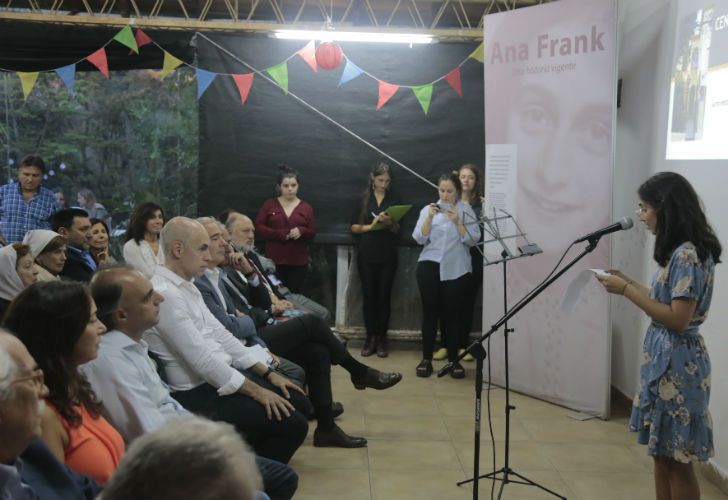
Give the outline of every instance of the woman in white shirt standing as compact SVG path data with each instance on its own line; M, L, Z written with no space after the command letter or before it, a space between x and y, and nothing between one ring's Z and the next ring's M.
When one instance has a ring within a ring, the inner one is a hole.
M461 185L457 172L441 175L438 181L439 201L425 206L421 211L412 236L416 242L424 246L419 258L416 275L422 303L423 316L422 335L423 359L415 370L418 377L429 377L433 372L432 362L435 340L439 323L442 337L447 344L449 362L457 359L459 337L465 315L463 298L469 291L472 268L469 250L480 238L479 225L464 222L477 220L471 206L460 201ZM450 373L453 378L463 378L466 372L458 362Z
M141 272L149 279L154 275L154 269L157 264L163 265L165 261L163 252L160 246L159 235L164 224L164 215L162 207L152 202L146 202L136 207L131 216L126 235L126 242L123 248L123 255L125 262Z

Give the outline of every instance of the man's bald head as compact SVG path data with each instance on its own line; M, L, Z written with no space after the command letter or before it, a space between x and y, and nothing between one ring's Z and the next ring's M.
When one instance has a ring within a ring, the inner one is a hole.
M133 340L138 341L146 330L155 326L159 320L159 304L164 300L162 296L154 291L152 284L142 273L130 267L124 266L118 266L99 271L91 282L91 292L98 309L98 317L107 326L108 330L117 329L130 336Z
M186 280L190 280L201 275L205 270L210 259L208 234L205 228L197 221L184 217L178 216L170 220L161 231L161 243L165 252L165 266L174 273Z

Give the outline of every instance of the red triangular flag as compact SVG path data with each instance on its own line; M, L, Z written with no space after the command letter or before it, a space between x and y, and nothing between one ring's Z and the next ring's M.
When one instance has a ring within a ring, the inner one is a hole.
M380 80L379 83L379 97L377 106L377 110L380 110L397 91L399 89L398 85L388 83Z
M461 76L460 72L460 68L458 67L448 73L444 78L457 93L462 98Z
M231 75L239 91L242 104L245 104L251 87L253 82L254 77L255 73L248 73L246 74L235 74Z
M303 48L296 53L311 67L314 72L317 72L317 65L315 53L316 49L315 45L315 41L312 40Z
M145 33L139 28L137 28L135 34L135 38L137 45L138 49L145 45L152 43L152 39Z
M99 70L108 80L109 74L107 58L104 47L103 47L98 50L85 58L92 64L99 69Z

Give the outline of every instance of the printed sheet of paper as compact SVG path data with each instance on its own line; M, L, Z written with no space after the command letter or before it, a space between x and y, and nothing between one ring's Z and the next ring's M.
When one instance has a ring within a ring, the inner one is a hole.
M516 207L517 173L517 144L490 144L486 146L485 182L486 190L485 195L484 216L492 222L484 227L484 252L488 260L497 259L503 250L502 246L499 241L494 241L497 234L503 237L513 236L517 232L517 228L510 220L506 219L507 214L517 218ZM515 238L506 238L505 241L511 253L517 255L519 241Z

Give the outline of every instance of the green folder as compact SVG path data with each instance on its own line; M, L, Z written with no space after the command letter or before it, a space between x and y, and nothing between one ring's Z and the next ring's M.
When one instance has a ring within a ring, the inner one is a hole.
M385 211L392 219L395 222L399 222L403 217L412 207L412 205L396 205L388 207ZM382 230L388 228L383 224L379 222L373 226L370 230Z

